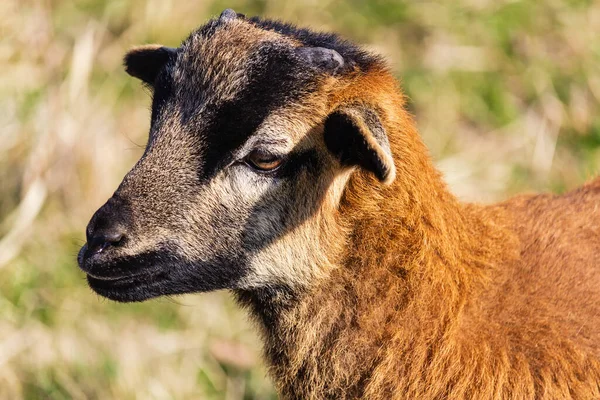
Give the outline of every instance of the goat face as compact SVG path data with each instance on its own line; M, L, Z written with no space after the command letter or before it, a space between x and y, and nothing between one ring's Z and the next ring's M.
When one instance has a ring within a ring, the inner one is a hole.
M268 21L249 20L227 9L219 18L211 21L195 32L176 49L152 45L133 49L125 58L126 70L153 88L152 116L148 143L143 156L126 176L112 197L93 216L87 228L87 242L78 255L79 266L87 273L89 285L99 294L118 301L139 301L161 295L224 289L250 289L274 285L301 285L313 279L328 262L332 238L336 233L336 208L353 165L360 165L385 181L393 179L394 169L385 132L375 110L349 105L332 109L330 98L331 86L347 73L360 67L352 57L367 56L352 47L346 52L308 45L297 37L301 31Z

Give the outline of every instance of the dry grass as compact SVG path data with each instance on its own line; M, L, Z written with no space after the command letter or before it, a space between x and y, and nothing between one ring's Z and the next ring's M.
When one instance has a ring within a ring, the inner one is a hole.
M565 191L597 173L600 163L600 3L570 0L522 1L467 0L440 2L414 2L393 0L333 2L328 0L283 2L273 0L184 2L149 0L113 1L5 0L0 3L0 271L0 398L233 399L274 397L258 357L259 346L247 320L225 293L157 300L138 305L117 305L100 299L87 289L82 274L76 269L75 254L84 240L84 228L93 211L109 197L124 174L141 154L149 122L148 95L121 70L121 57L130 46L154 41L176 46L190 30L228 6L248 14L270 15L320 29L331 29L370 46L388 57L404 83L424 138L455 192L465 199L483 201L498 199L524 189Z

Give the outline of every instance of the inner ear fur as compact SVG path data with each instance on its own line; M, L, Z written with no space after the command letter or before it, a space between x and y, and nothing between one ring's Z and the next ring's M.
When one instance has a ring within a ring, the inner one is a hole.
M156 44L137 46L131 50L124 56L124 64L126 72L132 76L137 78L150 85L153 85L159 72L162 68L176 53L176 49Z
M338 157L341 163L347 165L355 165L373 173L383 184L391 184L395 178L396 171L386 131L375 111L364 106L349 106L338 108L327 117L324 126L324 136L326 145L331 152Z

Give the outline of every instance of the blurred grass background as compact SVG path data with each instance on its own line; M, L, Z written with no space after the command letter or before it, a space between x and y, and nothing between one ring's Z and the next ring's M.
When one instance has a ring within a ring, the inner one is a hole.
M176 46L193 29L228 6L245 14L275 17L322 30L334 30L385 55L403 82L424 139L453 190L463 199L488 202L524 190L568 191L598 173L600 162L600 3L590 0L556 0L534 1L482 0L414 1L403 0L347 1L316 0L294 1L260 0L198 1L176 2L172 0L39 0L4 0L0 2L0 230L0 399L267 399L275 397L261 364L258 340L246 317L223 292L123 305L108 302L91 293L76 265L75 254L84 241L84 229L92 213L106 200L141 153L149 123L149 97L138 82L122 72L121 58L132 45L156 42Z

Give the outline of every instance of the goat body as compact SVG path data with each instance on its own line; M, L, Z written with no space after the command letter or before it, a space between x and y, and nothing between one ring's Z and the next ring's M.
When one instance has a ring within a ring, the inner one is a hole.
M402 108L400 102L387 111L399 122L386 127L390 138L403 137L403 141L391 141L397 163L413 173L399 173L392 186L379 186L374 194L370 177L356 173L350 180L338 217L348 231L340 268L306 292L294 297L244 295L240 297L262 321L267 358L275 380L286 398L401 398L414 399L461 398L585 399L600 398L600 178L566 195L524 195L490 206L460 203L448 192Z
M262 324L267 356L272 373L285 398L388 398L427 399L502 398L587 399L600 398L600 254L600 229L596 221L600 203L600 179L564 196L542 195L521 196L493 206L462 205L444 191L442 183L432 191L430 185L410 186L414 192L399 203L393 187L368 201L362 181L352 184L345 207L352 227L351 239L347 244L343 267L297 299L242 297L255 314L265 319ZM395 184L410 185L400 179Z

